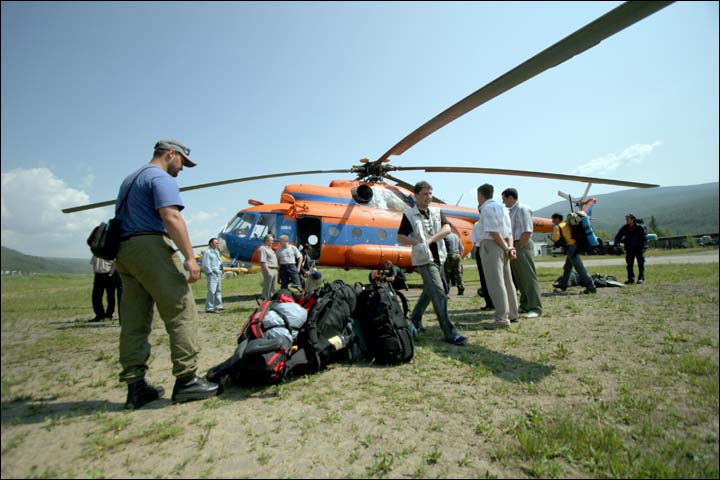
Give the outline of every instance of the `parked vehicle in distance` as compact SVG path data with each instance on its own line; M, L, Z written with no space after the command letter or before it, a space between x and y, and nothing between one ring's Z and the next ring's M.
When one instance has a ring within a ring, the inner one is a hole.
M703 235L705 236L701 236L698 240L698 245L701 246L715 246L716 242L714 241L710 235Z

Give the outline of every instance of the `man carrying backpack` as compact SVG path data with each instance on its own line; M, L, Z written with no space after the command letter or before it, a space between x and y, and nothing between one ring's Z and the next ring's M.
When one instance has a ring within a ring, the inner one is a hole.
M567 254L561 279L552 286L563 291L567 289L569 277L574 267L580 277L582 284L587 287L582 293L593 294L597 292L596 288L592 279L588 274L582 261L577 241L573 238L569 223L564 220L562 215L558 213L554 213L551 218L554 226L551 238L556 247L562 246Z
M630 213L625 216L626 224L621 227L614 240L615 245L622 243L625 245L626 257L627 279L626 284L635 284L634 265L635 258L637 260L639 273L638 275L637 284L644 284L644 266L645 262L644 253L648 246L647 230L644 224L636 218L634 214Z

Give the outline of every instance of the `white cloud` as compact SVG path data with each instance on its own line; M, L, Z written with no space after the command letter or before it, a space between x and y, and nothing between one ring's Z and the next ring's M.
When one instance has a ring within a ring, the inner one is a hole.
M54 257L89 257L90 253L85 241L94 226L113 215L111 207L72 214L62 214L61 208L89 203L89 196L84 191L72 188L48 169L44 168L16 169L2 173L1 185L2 245L30 255Z
M95 179L95 175L93 174L89 174L82 178L81 184L80 184L82 188L90 188L93 184Z
M195 212L186 214L185 218L192 244L205 246L210 238L216 237L224 224L220 225L221 221L218 212L197 211Z
M611 153L601 157L596 158L580 166L573 171L573 174L585 176L600 175L604 175L633 164L641 164L644 159L656 148L662 145L658 140L651 144L638 144L627 147L624 151L619 154Z

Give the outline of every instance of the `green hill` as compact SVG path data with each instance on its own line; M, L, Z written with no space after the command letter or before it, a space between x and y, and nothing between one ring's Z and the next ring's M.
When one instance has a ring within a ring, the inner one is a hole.
M90 274L93 272L88 259L58 258L46 258L26 255L15 250L2 246L1 251L1 264L0 269L4 272L11 271L22 272L22 274L37 273Z
M648 225L652 216L657 226L665 231L667 235L693 235L719 232L718 208L719 200L718 182L704 184L670 187L660 187L648 189L631 189L609 194L591 195L597 199L592 211L592 225L597 230L603 230L614 235L625 222L624 215L631 212L638 218L642 218ZM569 204L565 199L533 212L534 216L548 218L555 212L565 215L571 210Z

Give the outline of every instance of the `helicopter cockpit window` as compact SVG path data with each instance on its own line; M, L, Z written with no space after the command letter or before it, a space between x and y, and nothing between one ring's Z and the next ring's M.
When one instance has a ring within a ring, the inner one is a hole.
M236 236L240 237L244 237L247 235L251 228L257 214L251 213L245 213L243 214L238 214L235 219L233 219L225 230L227 232L229 232Z
M415 204L414 198L405 194L388 190L384 188L373 188L373 196L370 202L370 206L394 211L403 212L409 208L413 207Z
M276 215L272 214L260 214L257 222L252 232L251 238L256 239L263 239L266 235L270 233L274 235L276 228Z

